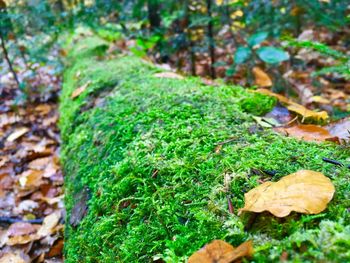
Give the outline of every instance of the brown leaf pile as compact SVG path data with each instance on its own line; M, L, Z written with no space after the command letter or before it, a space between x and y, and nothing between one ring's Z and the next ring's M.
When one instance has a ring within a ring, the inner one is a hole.
M62 222L63 200L63 179L58 159L59 137L57 126L58 115L56 103L51 100L58 95L53 94L32 94L31 101L25 105L15 103L15 98L18 90L10 79L4 83L0 83L0 95L4 102L0 108L0 262L12 262L16 263L23 262L42 262L50 260L54 257L56 262L62 262L63 227ZM57 76L52 76L42 68L38 68L37 73L40 77L29 81L32 86L39 85L58 85ZM58 90L57 86L52 91Z

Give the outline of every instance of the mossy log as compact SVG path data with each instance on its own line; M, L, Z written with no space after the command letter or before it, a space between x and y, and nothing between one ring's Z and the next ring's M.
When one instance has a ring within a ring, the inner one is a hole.
M240 87L223 85L214 86L202 84L201 79L190 77L182 79L162 78L155 75L163 70L136 57L120 55L105 55L108 44L97 37L91 36L76 40L69 51L60 105L62 142L61 160L65 174L66 206L65 254L66 262L150 262L161 259L166 262L185 262L190 255L207 243L215 239L225 240L235 246L248 239L253 240L255 249L254 262L278 262L282 254L290 260L304 262L322 261L345 262L350 258L349 195L349 170L322 162L322 156L344 162L349 161L349 150L330 144L317 144L284 137L268 129L263 130L255 125L252 116L266 112L275 104L273 99L252 93ZM238 216L236 211L244 205L244 193L256 186L263 180L275 180L301 169L308 169L322 172L331 178L336 187L336 194L326 210L319 215L301 215L295 213L282 220L267 213ZM85 89L76 97L72 98L72 92L85 85ZM233 211L229 210L228 199L232 203ZM276 171L274 176L263 171Z

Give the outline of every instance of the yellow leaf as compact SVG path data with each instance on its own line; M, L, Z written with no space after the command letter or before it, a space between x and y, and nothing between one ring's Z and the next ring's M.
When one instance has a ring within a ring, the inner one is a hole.
M246 241L236 248L224 241L220 240L215 240L208 244L198 251L196 252L189 258L188 263L228 263L233 262L244 257L251 257L253 253L252 241Z
M335 189L330 179L325 176L321 173L309 170L301 170L297 172L284 177L277 182L266 182L253 189L245 194L245 206L238 212L240 213L244 211L257 212L269 211L269 212L278 217L284 217L289 215L293 211L308 214L317 214L326 209L327 205L333 197Z
M268 87L272 86L272 82L269 76L262 70L258 67L254 67L252 70L255 78L255 84L260 87Z
M272 91L265 89L257 89L256 92L270 96L276 97L280 102L286 106L289 111L296 113L300 115L305 119L312 119L318 121L324 121L328 119L328 113L325 111L317 112L310 110L299 104L294 102L283 96L279 94L273 93Z

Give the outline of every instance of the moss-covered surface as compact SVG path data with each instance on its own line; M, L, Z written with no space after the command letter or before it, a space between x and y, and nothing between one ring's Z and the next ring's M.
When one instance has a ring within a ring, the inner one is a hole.
M253 129L253 114L265 112L274 104L273 100L261 95L254 95L239 87L225 86L217 87L202 85L200 79L188 78L184 80L158 78L153 75L161 69L137 58L127 56L111 59L101 59L101 50L105 50L104 42L92 36L74 44L65 76L61 102L62 159L65 175L67 218L65 252L66 262L151 262L158 257L167 262L185 262L189 255L213 239L223 239L235 246L248 239L253 239L255 250L254 262L278 262L282 253L292 262L345 262L350 260L349 192L350 188L349 170L324 163L321 157L326 157L349 163L349 150L329 144L319 144L303 142L283 137L271 131ZM331 178L336 187L336 193L327 210L318 215L306 215L294 214L284 219L278 219L267 213L260 214L252 221L252 215L237 216L237 210L244 205L244 193L257 186L264 175L250 172L252 168L278 171L270 180L277 180L281 177L301 169L310 169L322 172ZM82 189L89 189L88 212L76 228L69 224L72 210ZM225 177L230 178L229 195L235 210L233 214L229 213L224 182ZM90 81L90 86L77 98L71 99L72 91ZM225 141L221 148L219 152L217 145Z

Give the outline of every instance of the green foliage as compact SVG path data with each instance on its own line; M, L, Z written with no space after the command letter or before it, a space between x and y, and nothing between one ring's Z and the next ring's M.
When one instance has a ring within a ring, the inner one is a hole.
M278 48L272 47L261 47L256 51L260 59L267 63L272 64L276 64L280 63L289 59L289 54L283 50Z
M338 74L346 78L350 78L350 57L348 55L333 49L326 45L318 42L310 41L300 41L292 39L287 39L287 43L286 45L299 48L307 48L318 52L324 56L333 58L336 62L336 65L322 68L322 69L312 74L315 76L332 73Z
M346 211L349 206L349 170L321 162L323 157L333 158L345 163L349 155L348 150L332 145L309 143L283 137L271 131L251 131L252 124L251 115L242 111L242 105L250 105L247 109L254 109L252 94L239 87L221 86L217 87L203 86L197 78L177 79L158 78L154 76L159 69L137 58L125 57L109 60L96 59L94 51L99 42L95 37L75 42L71 60L72 66L67 70L61 100L62 162L65 174L67 223L71 216L71 210L75 203L74 194L85 186L90 189L92 196L88 203L88 213L76 229L66 224L65 261L70 262L148 262L160 257L170 262L183 262L192 253L213 239L223 239L236 246L246 239L253 239L255 246L254 262L278 262L282 252L287 251L289 261L319 261L346 261L347 257L349 215ZM261 213L249 230L243 230L247 223L245 218L236 216L237 209L243 206L244 193L256 186L262 178L249 172L253 168L279 171L274 180L300 169L310 169L322 172L331 178L336 187L336 196L322 216L293 215L285 219L280 219ZM87 90L74 100L70 98L72 92L88 80L92 81ZM260 104L265 104L266 109L272 106L271 101L262 95L256 95ZM229 214L226 195L230 194L235 213ZM216 144L229 139L233 141L224 145L219 153L215 153ZM224 176L231 178L229 193L225 193ZM98 106L90 108L96 98L100 98ZM80 59L73 60L76 55Z
M254 46L259 44L265 40L268 36L268 33L266 32L261 32L254 34L247 39L247 42L250 47L254 47Z
M265 40L268 36L268 32L261 32L254 34L246 40L247 45L238 47L235 52L233 56L235 62L229 68L226 72L226 75L229 76L233 75L238 67L245 63L249 72L257 64L261 61L265 63L269 66L277 66L284 61L289 60L289 53L279 48L271 46L264 46L260 47L261 42Z
M242 47L238 47L234 55L234 61L236 65L241 64L247 61L251 56L252 52L250 48L248 47L244 47L240 46Z

